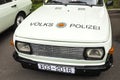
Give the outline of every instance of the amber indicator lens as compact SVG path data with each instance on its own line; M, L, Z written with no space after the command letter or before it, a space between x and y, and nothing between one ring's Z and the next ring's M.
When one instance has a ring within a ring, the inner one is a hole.
M58 22L57 27L61 28L66 27L66 23L59 23Z

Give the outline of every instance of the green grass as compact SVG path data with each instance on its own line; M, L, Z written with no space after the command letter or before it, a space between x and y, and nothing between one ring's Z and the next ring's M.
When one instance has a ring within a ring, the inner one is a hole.
M113 8L120 8L120 0L114 0L114 3Z
M116 8L120 8L120 0L113 0L114 2L113 6L107 7L110 9ZM105 0L106 3L108 0Z
M42 1L43 0L32 0L33 2L32 11L34 11L35 10L43 4ZM116 8L120 8L120 0L112 0L114 1L114 5L107 8L111 9ZM106 3L108 0L105 0Z
M35 10L43 4L41 1L40 3L36 3L32 5L32 11L34 11Z

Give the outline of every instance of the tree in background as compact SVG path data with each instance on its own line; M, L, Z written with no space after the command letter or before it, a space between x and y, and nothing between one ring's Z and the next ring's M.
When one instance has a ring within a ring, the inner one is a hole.
M34 4L37 3L44 1L42 0L32 0L32 1Z
M43 4L43 0L32 0L33 5L32 6L32 10L30 11L34 11L35 10Z
M112 8L120 8L120 0L114 0L114 6L113 4L114 7Z

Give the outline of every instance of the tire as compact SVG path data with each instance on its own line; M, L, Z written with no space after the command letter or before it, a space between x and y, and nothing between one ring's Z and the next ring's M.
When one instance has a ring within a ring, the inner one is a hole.
M36 64L34 65L27 63L21 63L22 67L26 69L37 70L38 70L38 66L37 68Z
M22 67L26 69L29 68L29 65L24 63L21 63Z
M90 71L92 70L81 73L82 76L99 76L101 73L102 72L98 70L96 71Z
M15 30L25 18L27 16L25 14L21 13L19 13L16 17L15 22L13 28Z
M110 55L108 59L106 64L107 66L106 70L109 70L113 64L113 55Z
M92 71L94 72L90 72L89 75L92 76L100 76L101 72L102 71Z

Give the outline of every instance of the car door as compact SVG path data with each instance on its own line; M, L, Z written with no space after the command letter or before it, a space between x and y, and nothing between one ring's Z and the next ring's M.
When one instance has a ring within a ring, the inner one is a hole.
M0 33L8 28L12 25L14 24L15 18L17 14L17 2L16 4L17 0L0 0Z

